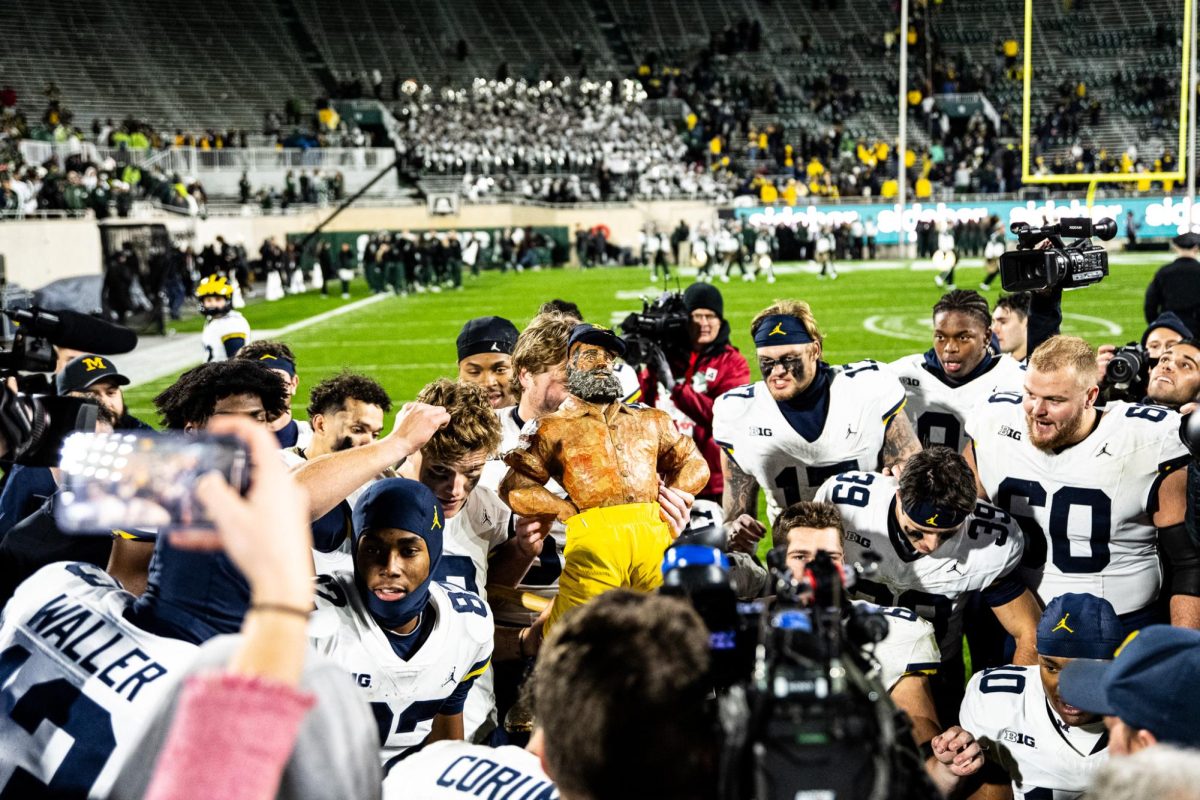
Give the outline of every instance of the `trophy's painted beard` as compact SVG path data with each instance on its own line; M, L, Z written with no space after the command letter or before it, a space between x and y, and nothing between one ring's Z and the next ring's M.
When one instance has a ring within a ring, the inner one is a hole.
M600 403L606 403L614 401L620 398L622 393L620 382L610 369L581 370L568 365L567 369L566 384L567 391L572 395L589 402Z

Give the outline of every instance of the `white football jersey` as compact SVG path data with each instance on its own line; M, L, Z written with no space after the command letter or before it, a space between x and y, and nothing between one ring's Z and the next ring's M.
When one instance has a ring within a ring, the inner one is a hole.
M978 477L989 498L1016 518L1026 534L1026 549L1022 564L1025 579L1045 604L1066 592L1087 593L1109 600L1119 615L1136 612L1156 600L1162 579L1158 555L1156 530L1152 521L1160 482L1168 475L1186 467L1187 454L1178 436L1179 414L1161 407L1119 402L1108 405L1095 429L1081 442L1057 454L1045 453L1029 443L1021 394L996 394L980 405L969 418L968 433L973 442Z
M93 565L62 561L42 568L20 586L6 606L0 636L0 793L15 797L107 798L116 777L160 703L164 702L198 649L195 645L145 632L122 616L135 599L111 577Z
M817 491L815 500L836 503L844 525L844 561L866 563L865 553L872 552L880 557L877 577L858 579L854 594L882 605L909 608L933 623L943 659L950 660L961 651L962 615L970 592L985 589L1018 568L1024 539L1016 521L1002 510L981 501L957 534L928 555L920 555L901 532L895 513L897 480L879 473L849 472L830 479Z
M1108 738L1103 720L1084 726L1068 726L1057 714L1047 699L1038 667L1004 666L985 670L974 675L967 686L960 712L960 727L972 733L987 750L987 757L999 764L1012 776L1013 797L1029 800L1074 800L1088 788L1096 771L1108 758Z
M488 554L508 540L512 513L491 489L477 485L456 516L445 520L442 557L434 575L435 579L455 588L463 589L486 600ZM491 733L497 723L493 673L489 670L477 680L470 690L464 714L465 733L469 740L477 741Z
M612 370L621 387L622 401L628 403L637 402L641 395L641 389L636 370L624 361L619 361L613 364Z
M241 338L244 344L250 342L250 327L248 322L240 312L231 310L224 316L207 320L203 328L201 341L207 362L227 360L225 341L232 339Z
M878 469L888 423L904 406L904 391L896 376L876 362L862 361L833 368L827 418L820 436L811 443L794 430L762 381L728 391L714 402L713 437L742 470L753 477L766 494L768 515L771 524L782 510L795 502L812 499L817 488L830 477L847 471Z
M559 796L558 790L542 769L539 757L521 748L511 745L494 748L461 741L441 741L432 744L399 763L389 774L383 784L383 800L450 800L484 796L511 798L515 800L556 800Z
M562 570L566 538L565 525L556 520L552 525L549 539L545 541L541 554L531 567L517 588L521 591L531 593L547 599L552 599L557 595L558 580ZM498 453L503 454L518 447L522 425L517 413L517 406L497 410L502 434ZM498 624L524 627L530 625L538 615L514 604L492 600L491 604ZM496 491L509 469L499 456L485 463L479 486ZM546 485L547 489L561 498L566 498L566 491L552 478Z
M852 600L860 608L878 609L888 620L888 633L882 641L865 646L864 651L872 656L878 666L878 677L884 688L890 692L902 677L912 674L931 674L938 669L941 659L933 626L910 609L899 607L885 607L861 600Z
M491 489L477 485L456 515L445 520L442 557L434 576L436 580L456 586L487 599L486 588L489 553L508 541L512 512Z
M319 575L315 610L309 623L309 635L314 648L337 662L350 673L370 703L380 726L381 754L385 774L410 748L422 744L431 731L432 721L460 684L488 672L493 644L493 622L486 604L476 595L436 581L430 585L430 602L424 613L437 615L433 630L417 651L406 661L397 656L381 626L370 615L354 583L353 573L339 572L332 575Z
M1025 368L1011 358L997 358L990 369L968 382L955 386L944 382L939 376L925 368L925 354L914 354L892 362L888 365L904 385L907 396L905 411L923 447L947 446L961 453L968 440L965 433L967 417L979 403L996 392L1022 392Z

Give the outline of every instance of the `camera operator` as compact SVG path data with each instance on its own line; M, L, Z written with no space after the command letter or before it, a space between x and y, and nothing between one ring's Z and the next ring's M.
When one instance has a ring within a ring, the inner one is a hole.
M1138 343L1130 343L1121 348L1108 344L1098 347L1097 367L1103 401L1122 400L1130 402L1145 402L1149 394L1150 373L1167 347L1185 339L1191 339L1192 333L1173 312L1166 312L1149 325ZM1151 398L1148 402L1160 402Z
M929 749L925 770L939 786L950 786L982 766L982 758L972 736L956 727L941 731L929 678L938 668L941 659L932 624L903 607L882 607L888 623L887 635L866 649L878 665L880 682L898 708L904 711L912 722L914 738L918 746ZM843 540L845 531L837 506L825 502L805 501L789 506L776 521L774 541L786 544L786 562L794 581L803 581L809 564L820 550L828 553L836 565L844 564ZM854 606L878 608L864 601L854 600ZM943 771L950 771L952 776L943 777Z
M73 395L88 397L107 409L115 420L114 427L119 430L151 430L150 426L129 414L125 404L121 387L130 382L108 357L82 352L62 366L56 376L56 389L59 396ZM48 497L58 489L49 467L39 467L16 464L9 470L0 499L0 536L38 510Z
M670 412L681 433L692 436L710 468L710 481L696 499L712 501L712 514L718 514L724 484L721 469L720 447L712 437L713 402L726 391L751 382L748 362L730 342L730 326L723 316L724 302L719 289L707 283L692 283L682 295L690 320L688 330L690 349L685 352L665 353L661 347L653 348L653 357L639 377L643 402ZM660 384L669 394L665 396L659 394Z
M1189 232L1173 238L1172 244L1178 256L1175 261L1161 268L1155 275L1146 290L1144 306L1145 318L1148 324L1165 312L1175 312L1186 326L1193 331L1200 329L1200 248L1200 235Z
M623 800L634 796L662 800L700 800L715 797L717 752L714 722L705 699L711 688L708 675L710 661L708 633L696 611L679 599L615 588L575 611L554 628L542 646L535 672L535 717L544 735L541 757L545 772L556 782L562 798L573 800ZM632 676L633 680L614 680L614 676Z

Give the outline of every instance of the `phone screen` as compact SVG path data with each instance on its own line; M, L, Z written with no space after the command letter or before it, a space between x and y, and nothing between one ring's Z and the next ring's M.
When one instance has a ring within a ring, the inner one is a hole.
M56 521L65 533L107 535L113 529L164 530L174 528L208 529L214 526L197 497L195 484L207 472L217 471L233 486L244 492L247 484L247 453L240 441L232 436L140 432L78 433L65 439L60 465L62 473L60 497L55 505Z

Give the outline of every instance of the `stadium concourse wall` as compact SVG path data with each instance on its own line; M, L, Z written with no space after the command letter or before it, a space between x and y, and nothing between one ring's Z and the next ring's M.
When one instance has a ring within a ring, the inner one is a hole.
M682 219L691 227L716 218L716 208L702 201L662 201L559 208L521 204L463 204L456 215L430 215L425 206L349 207L322 230L331 234L383 230L485 230L531 226L538 229L564 228L570 237L576 224L589 228L600 225L609 227L609 240L618 245L636 247L638 233L651 221L670 231ZM63 277L101 274L103 268L99 225L93 218L14 220L0 222L0 255L5 255L8 281L33 290ZM331 208L284 215L213 216L203 219L164 215L117 221L165 224L178 246L192 245L197 251L220 236L231 242L243 241L251 258L256 258L260 244L270 236L281 244L313 230L331 215ZM568 242L574 260L573 240Z
M1139 225L1138 236L1144 239L1166 239L1200 227L1200 202L1192 208L1190 229L1186 221L1186 199L1183 195L1161 196L1097 198L1089 211L1083 200L986 200L974 202L916 202L905 207L902 222L895 205L879 203L842 204L823 202L795 206L741 207L734 209L733 216L752 225L764 224L798 226L817 229L874 220L878 228L877 243L884 246L900 244L900 229L908 231L908 241L915 241L918 221L945 222L952 225L958 222L982 222L994 214L1003 223L1007 238L1015 241L1016 237L1009 230L1011 224L1020 222L1036 226L1064 217L1090 217L1095 220L1107 217L1117 221L1119 233L1124 234L1124 218L1131 211Z
M652 201L600 206L553 207L525 204L464 204L452 215L430 215L425 206L351 207L332 220L325 230L332 234L382 230L486 230L530 226L541 229L562 228L608 226L608 240L620 246L636 247L640 230L653 221L661 230L670 231L683 219L690 227L713 221L718 209L704 201ZM0 255L5 256L8 282L34 289L60 278L103 272L99 226L93 218L69 219L8 220L0 222ZM332 213L327 209L284 215L213 216L203 220L164 214L130 221L167 224L176 243L201 248L221 235L228 241L243 241L253 258L263 240L271 236L281 243L314 229ZM876 219L879 245L898 243L900 226L894 205L816 203L791 207L741 207L721 212L750 222L814 226ZM1086 206L1079 200L986 201L959 203L913 204L905 209L903 227L912 234L919 219L952 221L982 219L996 213L1006 227L1017 220L1039 224L1047 217L1087 215ZM1165 239L1187 230L1184 199L1178 195L1098 198L1090 211L1093 218L1108 216L1121 223L1130 210L1140 224L1139 237ZM1200 203L1193 209L1192 224L1200 228Z

